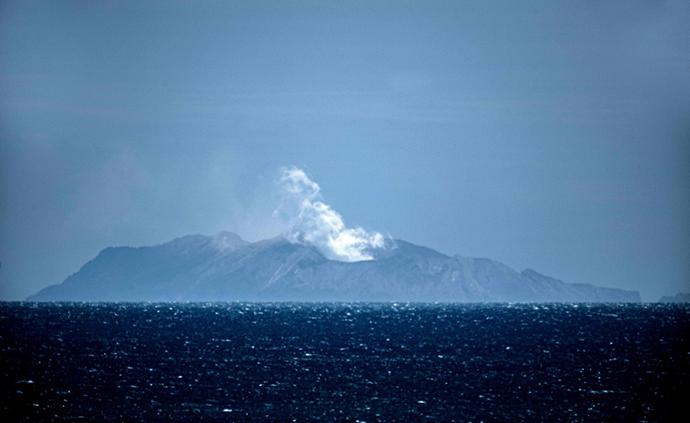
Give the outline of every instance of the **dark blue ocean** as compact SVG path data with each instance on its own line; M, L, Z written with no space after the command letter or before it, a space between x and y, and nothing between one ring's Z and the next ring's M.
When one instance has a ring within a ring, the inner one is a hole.
M690 404L690 308L686 305L464 305L416 304L48 304L0 303L0 421L417 421L690 421L686 410Z

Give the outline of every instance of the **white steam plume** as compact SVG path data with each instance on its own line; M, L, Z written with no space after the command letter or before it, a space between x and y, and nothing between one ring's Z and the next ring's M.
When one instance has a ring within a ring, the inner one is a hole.
M281 169L281 175L279 181L285 196L280 211L288 220L289 228L284 235L289 241L307 244L314 246L325 256L330 259L349 262L372 260L371 250L384 246L384 236L377 232L369 232L360 227L350 228L346 227L341 215L329 205L321 201L320 188L318 184L309 178L303 170L294 166Z

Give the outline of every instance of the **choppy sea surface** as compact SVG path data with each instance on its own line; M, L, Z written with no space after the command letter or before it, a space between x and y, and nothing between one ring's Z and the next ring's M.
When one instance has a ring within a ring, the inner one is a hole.
M686 421L690 384L690 306L684 305L639 304L607 305L459 305L437 304L92 304L68 303L54 304L0 303L0 421L15 421L316 421L477 421L556 420L585 421Z

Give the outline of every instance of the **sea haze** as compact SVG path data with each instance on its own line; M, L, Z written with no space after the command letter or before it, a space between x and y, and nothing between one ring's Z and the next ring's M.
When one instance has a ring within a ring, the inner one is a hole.
M682 394L690 389L690 306L651 304L521 304L468 305L391 303L207 303L188 304L138 303L0 303L0 413L3 421L74 420L125 421L238 420L399 420L462 421L483 419L600 421L612 418L628 421L680 418Z

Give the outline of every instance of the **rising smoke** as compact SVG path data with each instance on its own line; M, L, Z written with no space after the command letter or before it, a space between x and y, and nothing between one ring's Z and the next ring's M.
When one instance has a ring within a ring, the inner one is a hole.
M295 167L281 168L279 183L283 191L284 199L279 211L282 216L288 220L289 229L283 234L289 241L311 245L318 249L328 259L350 262L369 260L373 258L371 254L373 249L382 248L384 244L384 236L377 232L369 232L360 227L349 228L345 226L342 216L329 205L321 201L320 186L308 177L302 169Z

